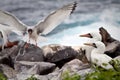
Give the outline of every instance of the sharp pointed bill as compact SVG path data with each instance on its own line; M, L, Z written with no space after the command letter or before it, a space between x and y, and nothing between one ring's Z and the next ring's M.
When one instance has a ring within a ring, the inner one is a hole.
M92 43L97 41L101 41L102 39L102 35L101 37L100 33L96 32L90 32L90 33L79 35L81 37L85 37L89 38L88 43ZM91 62L91 51L92 51L94 47L92 46L88 46L91 44L86 44L81 47L83 51L84 50L85 50L85 54L89 62L90 60Z
M13 31L18 34L19 34L18 32L22 33L23 34L27 32L29 36L29 39L31 39L37 42L39 35L46 35L52 31L54 29L60 24L67 18L69 17L72 12L73 14L74 9L75 11L76 5L77 3L76 2L66 5L59 9L54 12L46 17L44 21L43 19L43 22L40 22L32 28L30 30L27 25L24 24L18 19L13 15L7 12L0 10L0 24L6 26L10 28L14 28L13 29L9 31ZM6 31L3 30L0 32L5 33L7 32L8 29L6 29Z
M100 33L98 32L91 32L89 33L80 35L80 37L85 37L93 39L91 40L102 41L102 37Z
M92 35L90 33L86 34L80 35L80 37L85 37L92 38Z

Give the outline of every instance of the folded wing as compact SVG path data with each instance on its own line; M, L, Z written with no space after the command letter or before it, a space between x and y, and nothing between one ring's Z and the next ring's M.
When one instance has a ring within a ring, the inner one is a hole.
M37 24L34 29L37 30L38 35L40 33L44 35L45 35L49 33L56 27L61 23L68 17L69 17L72 12L73 14L73 12L75 9L77 3L76 2L66 5L52 13L53 14L48 15L46 19L44 21Z

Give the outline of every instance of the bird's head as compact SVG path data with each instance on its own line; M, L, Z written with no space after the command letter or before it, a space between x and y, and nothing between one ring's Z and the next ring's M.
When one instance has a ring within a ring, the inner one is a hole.
M29 36L30 35L31 35L33 31L32 29L28 29Z
M84 45L93 46L91 47L97 48L97 45L94 43L84 43Z
M99 41L92 43L84 43L84 45L93 46L93 47L98 49L102 51L105 51L105 44L103 42Z
M101 41L102 39L102 37L100 33L96 32L91 32L89 33L80 35L80 37L86 37L97 40L97 41Z

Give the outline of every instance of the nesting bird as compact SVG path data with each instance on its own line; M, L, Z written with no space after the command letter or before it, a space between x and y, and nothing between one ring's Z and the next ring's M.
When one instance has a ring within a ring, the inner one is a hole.
M113 68L112 65L109 64L109 63L112 59L112 58L105 54L104 55L105 49L105 44L103 42L99 41L98 41L94 43L84 43L84 45L86 45L94 47L94 48L91 52L91 61L93 64L97 64L96 65L101 67L105 69L112 69Z
M102 41L102 37L100 33L98 32L91 32L89 33L80 35L80 37L86 37L90 38L90 42L98 41Z
M10 32L14 30L16 33L20 32L18 33L25 35L25 33L28 33L29 37L29 40L31 40L31 39L35 41L37 46L37 41L39 36L46 35L52 31L54 29L60 24L67 18L69 17L72 12L73 14L74 9L75 10L77 3L76 2L66 5L59 9L47 16L47 18L44 18L46 19L40 22L32 28L28 28L28 26L24 24L14 16L11 14L7 12L0 10L0 23L1 35L2 33L3 37L8 37L6 36L10 34L6 32ZM4 25L6 27L13 28L15 28L9 31L10 30L6 28L5 30L1 29L4 27L1 27L2 26ZM4 44L8 43L7 42L6 39L8 38L4 38Z
M80 37L85 37L89 38L88 43L92 43L97 41L101 41L102 39L102 37L100 33L96 32L91 32L89 33L80 35ZM81 49L85 51L85 56L87 57L88 61L91 61L91 52L94 48L94 47L86 45L82 46Z

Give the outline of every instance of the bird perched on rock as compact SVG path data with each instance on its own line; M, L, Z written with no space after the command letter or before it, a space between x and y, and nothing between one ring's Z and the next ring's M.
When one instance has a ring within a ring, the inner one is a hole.
M101 35L99 34L101 33L95 32L91 32L89 33L80 35L80 37L86 37L90 38L88 41L88 43L92 43L97 41L101 41L102 39ZM88 61L92 60L91 59L90 56L91 58L91 52L94 48L94 47L86 45L84 45L80 48L85 52L85 56L86 56Z
M13 15L7 12L0 10L0 22L1 26L0 24L0 29L2 28L1 25L4 25L10 28L14 28L15 29L13 30L17 33L20 33L24 35L26 33L28 33L29 37L29 40L31 40L31 39L35 41L36 42L36 46L37 44L38 37L42 36L41 37L43 36L41 35L47 35L49 33L61 23L67 18L69 17L72 12L73 14L74 9L75 10L77 3L75 2L67 5L66 5L59 9L47 16L44 20L40 22L32 28L28 28L28 26L24 24L20 21ZM1 32L3 36L3 37L7 37L7 34L6 34L9 29L6 28L5 31L3 29ZM4 38L5 43L4 41L5 44L7 41L6 42ZM9 31L12 31L13 29L11 30ZM9 33L8 34L9 36Z
M102 41L102 37L100 33L98 32L91 32L89 33L80 35L80 37L85 37L90 38L90 42L98 41Z
M86 45L94 47L94 48L91 53L91 61L93 64L97 64L96 65L101 67L105 69L112 69L113 68L112 65L109 64L109 63L112 59L112 58L105 54L104 55L105 49L105 44L103 42L99 41L98 41L94 43L84 43L84 45Z

